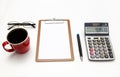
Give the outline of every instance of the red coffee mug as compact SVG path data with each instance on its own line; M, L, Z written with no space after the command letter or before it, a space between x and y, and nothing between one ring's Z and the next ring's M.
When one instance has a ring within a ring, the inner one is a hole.
M27 52L29 50L30 46L30 39L28 35L28 33L25 29L21 28L18 28L14 29L8 33L7 37L7 41L3 42L2 47L3 45L4 50L8 51L6 52L11 52L16 51L18 53L22 53L20 54ZM9 49L4 46L9 45L12 47Z

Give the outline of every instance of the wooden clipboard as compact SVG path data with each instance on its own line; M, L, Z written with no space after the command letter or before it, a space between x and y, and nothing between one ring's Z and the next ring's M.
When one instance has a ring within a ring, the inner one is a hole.
M54 62L69 61L73 61L74 59L73 47L72 42L71 30L70 25L70 21L67 19L55 19L51 20L47 19L49 20L39 20L38 29L37 43L36 52L36 62Z

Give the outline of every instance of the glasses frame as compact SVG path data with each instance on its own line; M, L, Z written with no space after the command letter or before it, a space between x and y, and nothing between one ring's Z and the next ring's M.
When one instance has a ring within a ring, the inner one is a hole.
M30 26L34 28L35 28L35 26L36 24L30 21L23 22L21 23L15 21L13 22L9 22L8 25L13 25L11 26L6 30L9 30L16 26L19 26L17 27L21 26L25 27L26 26Z

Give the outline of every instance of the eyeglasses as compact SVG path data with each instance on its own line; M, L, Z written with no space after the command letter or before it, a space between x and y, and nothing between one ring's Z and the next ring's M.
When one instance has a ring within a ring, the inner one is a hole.
M12 29L13 28L20 27L20 26L22 27L26 27L29 28L27 27L31 28L29 27L35 28L35 26L36 24L30 21L20 23L15 21L11 21L13 22L8 22L8 28L9 26L8 30Z

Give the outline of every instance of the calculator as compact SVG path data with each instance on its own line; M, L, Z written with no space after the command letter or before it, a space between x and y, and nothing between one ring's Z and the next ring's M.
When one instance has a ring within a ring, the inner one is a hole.
M87 50L88 55L88 59L92 61L111 61L115 59L114 53L110 38L109 33L109 28L108 23L104 22L106 23L100 23L96 22L92 23L94 22L90 23L85 23L85 38Z

